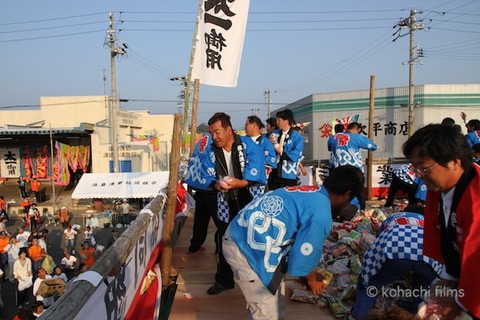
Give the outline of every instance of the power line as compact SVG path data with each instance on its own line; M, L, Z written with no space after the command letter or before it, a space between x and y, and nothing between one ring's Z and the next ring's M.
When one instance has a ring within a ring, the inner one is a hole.
M67 37L71 36L75 36L79 35L96 33L105 32L105 30L93 30L91 31L75 32L64 34L45 36L41 36L25 38L15 39L4 40L0 40L0 43L15 42L25 41L38 40L53 38Z
M88 16L103 15L107 13L108 12L99 12L95 13L92 13L80 15L61 17L52 18L46 19L36 20L24 21L16 22L4 23L0 23L0 26L16 25L21 24L27 24L45 22L50 21L54 21L78 18L86 17Z

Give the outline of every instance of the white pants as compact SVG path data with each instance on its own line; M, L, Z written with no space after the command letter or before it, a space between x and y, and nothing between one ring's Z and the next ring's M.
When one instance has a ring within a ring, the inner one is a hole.
M254 270L250 266L244 255L241 252L238 247L230 237L229 229L227 229L222 241L224 256L233 271L236 282L239 286L246 300L247 304L248 319L262 320L285 319L285 283L283 279L275 295L273 295L262 282Z

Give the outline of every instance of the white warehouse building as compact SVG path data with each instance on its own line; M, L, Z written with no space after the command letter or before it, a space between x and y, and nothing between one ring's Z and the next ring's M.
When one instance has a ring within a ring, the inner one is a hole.
M363 133L367 135L369 126L373 126L374 135L372 140L381 148L373 153L374 159L384 159L387 163L403 157L401 147L408 137L408 107L409 87L398 87L394 88L374 89L374 108L373 123L369 125L370 90L363 90L343 92L313 94L288 105L284 107L292 110L297 122L309 123L304 129L305 142L304 153L306 161L327 161L329 157L327 146L328 137L336 121L349 122L356 118L364 126ZM480 84L426 84L414 86L414 102L415 106L413 114L414 130L430 123L439 123L444 117L452 117L462 128L464 133L467 132L460 116L460 112L466 112L467 119L480 119Z

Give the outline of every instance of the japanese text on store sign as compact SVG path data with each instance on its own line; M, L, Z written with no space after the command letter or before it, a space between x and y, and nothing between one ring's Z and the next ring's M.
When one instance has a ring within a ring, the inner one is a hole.
M395 122L389 121L388 123L384 123L383 125L379 122L375 122L373 125L374 136L379 136L383 132L384 136L394 135L392 136L400 135L404 135L404 136L408 135L408 121L404 121L403 125L402 123L399 124ZM329 123L324 123L319 129L322 138L328 138L332 133L333 126ZM360 134L367 135L366 130L366 125L362 125L360 132Z
M234 2L236 0L208 0L204 2L205 7L204 21L217 26L225 30L229 30L232 26L232 21L228 19L219 18L219 12L221 12L220 16L232 17L236 14L230 10L228 3ZM204 38L206 46L206 67L214 70L216 66L220 70L222 70L221 61L222 57L221 53L224 47L226 47L227 39L224 38L222 33L216 31L218 30L212 27L210 33L204 33Z

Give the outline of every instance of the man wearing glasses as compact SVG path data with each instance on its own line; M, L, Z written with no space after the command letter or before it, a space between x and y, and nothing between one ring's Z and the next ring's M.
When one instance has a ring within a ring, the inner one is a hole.
M431 124L416 131L403 146L403 151L406 157L410 159L418 177L423 179L428 188L425 210L424 254L445 264L444 270L437 282L433 284L430 293L430 298L437 303L437 311L443 315L442 319L454 319L462 312L467 312L475 319L480 319L480 277L478 273L480 260L480 166L472 163L472 155L471 150L464 136L451 127L435 124Z

